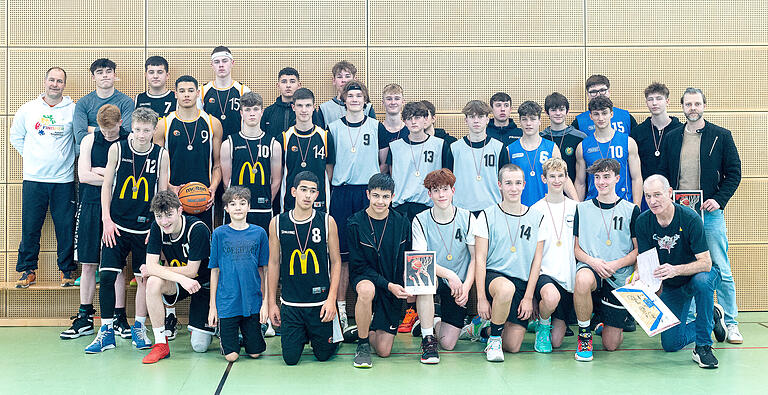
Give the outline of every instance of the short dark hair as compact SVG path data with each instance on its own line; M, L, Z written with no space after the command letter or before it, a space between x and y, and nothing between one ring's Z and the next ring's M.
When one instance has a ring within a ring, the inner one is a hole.
M177 195L173 191L169 190L163 190L165 191L160 191L155 194L151 202L150 211L156 214L161 213L167 213L175 210L181 207L181 203Z
M600 95L598 95L590 100L588 104L588 110L589 112L602 110L607 109L613 110L613 104L610 98Z
M616 160L612 158L602 158L595 161L586 171L590 174L595 174L601 172L611 171L616 175L620 174L621 167L620 163Z
M511 97L507 93L501 92L497 92L492 95L489 102L490 102L490 106L492 107L495 102L510 102L510 104L512 100Z
M517 110L519 116L532 116L541 117L541 110L542 112L541 106L537 103L533 101L528 100L521 103Z
M257 106L263 109L263 98L258 93L252 92L245 92L240 98L240 104L241 108L244 107L252 107Z
M225 191L222 196L222 200L225 206L236 199L243 199L250 203L251 197L251 193L249 189L241 186L230 186Z
M66 71L62 68L57 66L53 66L48 69L45 74L46 78L49 76L50 72L54 70L58 70L62 72L64 75L64 79L66 83L67 75Z
M110 69L114 71L116 70L116 63L106 58L100 58L96 60L91 64L90 69L91 74L93 74L97 69L101 68L105 68Z
M218 52L227 52L231 54L231 52L229 48L225 46L217 46L212 50L211 55L212 55Z
M185 82L192 82L197 90L198 86L198 81L193 77L189 75L183 75L179 77L178 77L175 82L175 87L178 88L179 84Z
M427 100L421 100L419 103L423 104L427 109L429 113L430 116L435 116L436 112L436 108L434 104Z
M294 77L295 75L298 80L300 78L299 73L295 68L291 67L286 67L282 69L281 69L278 74L278 80L283 76L289 76L293 75Z
M358 90L362 91L365 103L370 103L369 91L366 85L359 81L353 79L347 82L342 89L341 94L341 99L346 102L346 98L349 91L354 90Z
M644 95L646 98L650 95L655 93L662 94L665 98L669 98L670 93L669 90L665 84L657 82L652 82L644 91Z
M370 177L367 188L368 191L373 191L374 189L378 189L394 193L395 185L394 181L390 175L382 173L377 173Z
M332 76L336 77L336 74L345 70L350 72L354 77L357 73L357 68L351 62L344 60L338 62L333 66L332 71Z
M605 76L600 74L594 74L596 75L592 75L587 79L585 85L587 91L591 87L597 85L604 85L608 88L610 88L610 83L609 79Z
M480 100L471 100L464 106L462 110L462 114L466 117L473 115L477 115L485 117L489 115L492 111L490 107L484 102Z
M145 63L145 71L147 70L149 66L163 66L164 69L166 73L169 71L169 65L167 61L164 57L160 56L152 56L148 58L147 59Z
M306 88L299 88L294 92L293 97L293 101L295 102L299 100L310 99L311 98L313 105L315 101L315 97L313 93L310 89Z
M426 118L430 115L429 111L423 103L419 102L410 102L405 104L401 116L403 120L406 120L414 117L421 116Z
M545 112L549 112L550 110L555 109L562 107L565 107L567 113L569 110L569 102L567 98L562 94L558 92L553 92L545 98Z
M293 181L293 188L297 188L302 181L306 181L314 183L319 187L320 183L319 179L317 175L310 171L305 171L300 172L296 175Z

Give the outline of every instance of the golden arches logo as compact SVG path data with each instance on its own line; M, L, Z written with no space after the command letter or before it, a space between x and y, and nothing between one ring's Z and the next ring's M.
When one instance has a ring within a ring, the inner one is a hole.
M145 177L140 177L137 181L131 174L125 181L121 189L119 197L120 199L124 199L125 191L130 181L132 185L132 199L136 200L138 196L139 191L142 184L144 185L144 201L147 202L149 201L149 190L148 183Z
M314 268L315 274L319 274L320 271L319 264L317 257L314 251L310 248L307 248L304 253L297 249L292 252L290 260L289 275L294 275L294 269L295 257L298 256L300 261L301 274L307 274L307 264L310 254L314 262Z
M249 176L250 184L255 184L256 172L254 168L257 168L260 175L260 181L262 186L265 185L265 175L263 167L261 163L257 161L254 166L250 162L246 162L242 165L239 177L239 185L244 185L243 181L246 169L247 167Z
M174 259L170 261L169 266L172 267L180 267L188 265L184 262L180 262L179 260L175 259Z

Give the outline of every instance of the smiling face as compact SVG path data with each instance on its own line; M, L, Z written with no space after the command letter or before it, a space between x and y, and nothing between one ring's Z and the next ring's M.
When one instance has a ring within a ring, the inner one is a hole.
M229 215L233 221L245 221L247 216L250 205L249 201L243 198L236 198L231 201L224 206L224 208Z
M546 176L542 175L542 179L548 186L549 191L555 193L562 193L563 190L568 178L566 175L565 171L559 170L552 170L547 172Z
M453 197L455 192L454 188L448 185L442 185L428 190L428 194L430 198L434 203L435 206L441 209L446 209L451 206Z
M519 202L525 186L525 178L523 172L518 169L503 169L498 184L504 201L511 202Z
M385 95L384 94L382 102L384 107L387 114L391 115L395 115L399 114L402 110L404 105L404 99L402 94L396 93L389 93Z
M610 196L615 190L615 185L619 182L620 176L616 174L612 171L604 171L602 172L597 172L593 175L594 177L594 183L597 190L599 196L606 197Z
M566 118L568 111L565 106L559 106L561 107L551 108L547 113L549 118L552 125L561 125L566 122Z
M53 100L57 100L61 98L63 94L63 91L66 85L66 76L62 70L56 69L51 69L45 79L44 84L44 88L46 97Z
M365 96L362 90L355 89L347 92L345 102L346 107L348 111L353 112L362 112L365 107Z
M393 192L376 188L375 189L366 191L366 194L370 202L370 207L373 212L378 215L386 215L386 214L393 199Z
M177 207L179 208L171 210L164 212L155 212L155 219L162 232L169 235L179 232L182 224L182 207Z

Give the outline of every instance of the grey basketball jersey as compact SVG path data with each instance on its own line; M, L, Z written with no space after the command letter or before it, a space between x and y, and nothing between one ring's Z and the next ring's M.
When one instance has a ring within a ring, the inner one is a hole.
M596 199L580 202L577 206L577 230L578 242L581 249L590 256L607 261L611 261L624 257L634 249L631 232L633 213L637 207L632 203L622 199L615 205L602 204L603 208L598 207ZM624 285L626 280L633 271L633 266L626 266L615 272L613 276L606 279L613 287L617 288ZM577 270L588 265L578 261Z
M452 270L461 280L465 281L471 256L467 244L468 237L474 237L469 235L471 212L456 206L453 221L446 224L438 224L432 215L432 210L426 210L416 215L414 221L418 223L426 240L427 250L436 252L436 263L445 268ZM449 254L451 259L448 259Z
M534 209L529 207L523 215L519 216L505 213L498 204L485 209L481 215L485 217L489 243L486 265L486 270L492 270L527 282L530 275L530 269L538 243L538 232L543 220L543 214ZM477 225L483 225L481 219Z
M429 136L424 142L413 143L407 137L393 141L390 145L391 165L391 175L395 182L395 189L393 207L408 202L425 204L431 207L433 204L423 184L424 179L428 173L443 167L443 154L444 140L434 136Z
M361 126L352 127L345 123L346 119L339 119L330 124L328 129L334 143L336 156L331 184L335 186L344 185L366 185L372 175L379 173L379 143L378 136L379 122L374 118L366 117Z
M500 141L490 137L481 142L471 142L465 137L453 143L450 147L454 161L454 173L456 177L454 203L457 206L473 212L489 207L501 201L501 195L498 185L498 162L504 145Z

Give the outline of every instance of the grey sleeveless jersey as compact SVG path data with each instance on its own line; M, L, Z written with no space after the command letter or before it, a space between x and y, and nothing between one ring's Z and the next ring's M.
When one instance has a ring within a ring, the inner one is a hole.
M339 104L334 100L330 100L325 102L320 105L320 110L322 113L323 119L326 125L330 126L334 122L342 118L346 113L346 108L344 104ZM366 115L370 114L372 104L368 102L365 106L364 112Z
M393 205L394 207L407 202L421 203L431 207L433 204L423 184L424 179L428 173L443 167L443 152L444 140L434 136L430 136L422 142L413 143L406 138L396 140L390 143L391 167L391 175L395 182L395 189Z
M414 230L417 225L426 240L427 250L436 252L436 263L441 266L450 270L457 274L461 281L465 281L471 256L469 250L475 242L468 242L468 238L475 238L469 234L471 212L455 206L455 214L452 222L445 224L438 224L433 217L431 210L425 210L415 216L414 221ZM451 259L448 259L449 254Z
M538 234L544 215L534 209L529 207L524 215L518 216L508 214L502 211L498 204L485 209L481 215L485 217L488 235L489 245L486 263L486 269L496 271L528 282L530 274L530 269L538 243ZM482 220L478 220L478 226L482 226Z
M334 143L336 156L331 184L335 186L344 185L366 185L372 175L379 173L379 147L378 134L379 122L375 119L366 116L365 122L360 127L349 127L341 118L330 124L328 129Z
M454 159L454 167L453 172L456 177L454 203L458 207L474 212L484 209L501 201L501 195L498 185L498 164L503 147L503 143L491 137L486 137L485 142L478 142L472 143L465 137L451 144L450 148Z

